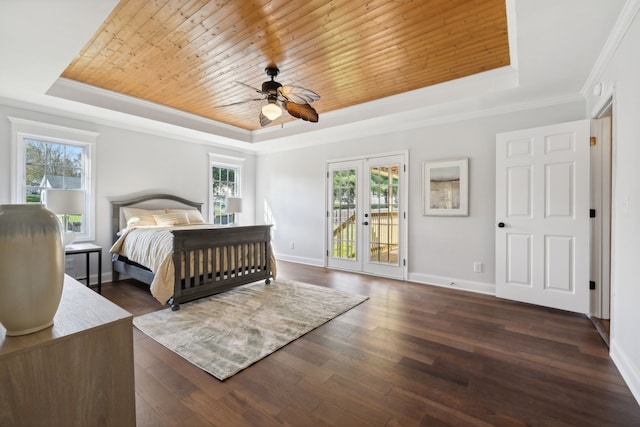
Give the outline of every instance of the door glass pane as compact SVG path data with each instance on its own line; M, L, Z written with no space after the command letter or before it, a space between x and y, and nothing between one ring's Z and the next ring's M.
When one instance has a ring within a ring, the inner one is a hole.
M369 261L373 263L399 265L399 220L398 216L399 206L399 165L377 165L369 168L370 182L369 213Z
M357 199L357 174L355 169L334 170L332 178L333 179L332 210L331 219L332 229L332 256L335 258L350 259L357 259L357 229L356 225Z

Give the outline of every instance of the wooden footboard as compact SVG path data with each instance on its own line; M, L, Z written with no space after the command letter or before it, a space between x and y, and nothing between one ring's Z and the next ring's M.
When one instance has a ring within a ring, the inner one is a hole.
M177 311L180 303L223 292L235 287L264 279L268 285L271 278L271 270L270 225L219 228L207 230L173 230L174 238L173 262L175 270L174 295L170 302L172 309Z

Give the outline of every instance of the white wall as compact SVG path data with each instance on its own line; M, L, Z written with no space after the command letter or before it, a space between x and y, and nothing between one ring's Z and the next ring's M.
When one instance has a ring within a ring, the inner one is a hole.
M409 153L409 280L419 282L447 285L452 282L462 288L484 292L493 292L495 288L494 253L495 193L495 133L585 118L584 103L578 102L565 105L417 128L369 137L344 140L331 144L261 155L257 158L257 220L271 216L274 222L274 249L279 258L308 264L324 265L324 253L326 162L330 160L408 149ZM466 217L424 217L421 211L421 177L423 160L469 157L470 179L470 215ZM482 273L473 273L473 261L481 261L485 265ZM295 249L289 248L293 240Z
M103 278L110 281L111 263L107 251L112 245L110 200L121 200L137 195L153 193L170 193L192 200L204 203L203 210L206 218L208 197L208 175L209 153L245 158L243 170L243 196L247 201L243 203L242 224L254 224L254 211L255 155L204 145L88 122L69 119L53 113L47 114L0 104L0 203L11 203L11 125L7 117L15 117L99 132L96 150L95 178L96 182L96 243L105 249L103 260Z
M601 80L606 88L613 86L613 144L612 250L611 355L637 400L640 402L640 282L637 266L640 255L640 56L638 52L640 45L640 16L636 15L627 32L602 73ZM604 98L591 95L587 104L587 112L596 111ZM604 93L605 99L610 94Z

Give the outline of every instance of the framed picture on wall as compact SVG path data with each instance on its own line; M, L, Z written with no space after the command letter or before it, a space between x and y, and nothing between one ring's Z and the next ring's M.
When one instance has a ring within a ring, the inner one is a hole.
M468 158L432 161L424 161L422 178L423 186L423 215L434 216L468 216Z

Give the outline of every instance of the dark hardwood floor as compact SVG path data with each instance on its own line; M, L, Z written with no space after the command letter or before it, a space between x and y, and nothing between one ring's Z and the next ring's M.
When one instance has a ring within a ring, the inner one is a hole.
M471 293L287 263L278 262L279 276L369 296L367 301L304 336L223 382L195 367L134 328L136 398L138 426L459 426L640 426L640 408L609 357L607 347L587 317ZM102 295L136 315L164 308L150 296L148 288L130 280L104 285Z

